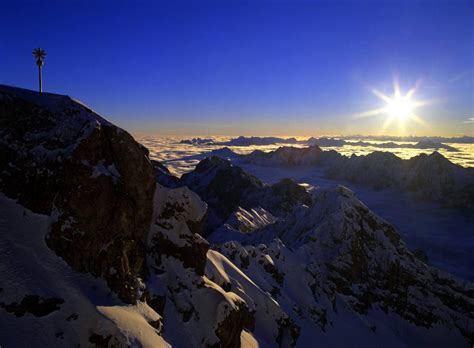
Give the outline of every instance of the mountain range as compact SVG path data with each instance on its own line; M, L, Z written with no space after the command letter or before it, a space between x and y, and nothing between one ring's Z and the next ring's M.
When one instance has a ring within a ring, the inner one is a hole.
M352 191L343 186L309 191L287 178L270 186L228 160L214 156L203 159L192 172L176 178L160 163L149 159L149 152L126 131L105 120L89 108L67 96L36 92L0 85L0 264L2 279L0 286L0 343L5 346L188 347L222 347L393 346L468 347L474 344L474 284L429 266L409 250L394 227L371 211ZM472 209L472 170L454 165L437 153L405 161L383 153L348 158L314 145L306 148L284 147L269 153L258 151L234 158L241 162L272 166L321 166L333 177L383 187L387 185L462 209Z

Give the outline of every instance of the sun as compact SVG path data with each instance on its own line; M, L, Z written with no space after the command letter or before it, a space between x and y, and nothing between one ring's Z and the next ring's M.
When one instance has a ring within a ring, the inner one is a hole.
M380 108L360 113L353 115L357 118L369 117L373 116L382 115L386 117L382 130L385 131L394 121L398 121L399 130L403 132L405 129L406 124L412 121L424 125L425 123L421 117L417 115L416 110L421 106L430 104L434 101L422 100L416 100L414 97L416 91L419 86L419 80L405 95L401 90L397 79L394 77L393 88L394 88L393 95L389 96L374 88L371 88L371 92L381 100L384 102L384 106Z
M413 113L414 107L411 101L408 97L397 96L387 103L387 112L391 117L396 118L400 120L405 120L410 117Z

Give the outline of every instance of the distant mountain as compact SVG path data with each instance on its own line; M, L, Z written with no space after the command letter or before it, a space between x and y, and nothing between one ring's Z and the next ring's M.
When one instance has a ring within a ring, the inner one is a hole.
M317 145L323 147L361 146L365 147L386 148L402 148L425 149L444 149L451 152L459 152L457 148L444 144L431 138L417 138L418 143L414 144L396 143L392 141L383 143L379 143L360 141L355 142L346 140L342 138L338 138L318 137L320 138L311 137L306 140L298 140L294 138L264 137L248 137L240 136L223 142L217 142L210 138L201 138L185 139L180 141L181 144L188 144L197 146L202 145L231 146L262 146L280 144L292 144ZM453 138L460 142L470 142L470 137L464 137L462 138ZM397 138L401 141L409 141L402 138ZM366 138L376 140L380 138L376 138ZM447 141L454 140L447 137Z
M347 141L343 139L327 138L309 138L306 142L310 145L317 145L323 147L331 147L354 146L370 147L379 148L402 148L425 149L444 149L451 152L458 152L459 150L451 146L430 140L422 140L415 144L403 144L393 142L377 143L360 141L354 142Z
M248 146L257 145L261 146L281 143L282 144L296 144L300 142L295 138L290 138L268 137L249 137L239 136L228 141L222 142L216 142L215 145L230 146Z
M364 135L353 135L349 136L340 136L339 138L347 140L354 140L363 139L367 140L388 141L393 141L416 142L422 142L429 141L437 143L449 143L470 144L474 144L474 137L472 136L449 137L431 136L390 136L382 135L384 136Z
M407 160L403 160L390 153L384 152L375 152L365 156L344 157L339 161L333 162L327 170L326 175L331 178L347 180L356 183L366 184L378 189L389 187L395 187L402 190L415 193L424 199L441 203L442 205L470 210L474 210L474 171L454 164L436 151L429 155L422 154Z
M324 137L318 138L311 137L306 141L308 145L316 145L324 147L338 147L346 145L347 143L345 140L333 138L328 138Z
M422 198L440 203L447 206L470 210L474 210L474 172L470 169L452 163L439 153L435 152L430 155L421 154L408 160L404 160L389 152L374 152L365 156L353 155L349 157L343 156L334 151L323 151L316 144L307 148L281 147L275 151L265 152L256 150L249 154L242 156L241 162L269 166L318 166L324 169L328 178L346 180L350 182L368 185L376 189L381 189L389 187L395 187L402 190L415 193Z
M179 142L180 144L199 145L204 145L213 144L214 142L214 140L210 138L194 138L190 139L184 139Z

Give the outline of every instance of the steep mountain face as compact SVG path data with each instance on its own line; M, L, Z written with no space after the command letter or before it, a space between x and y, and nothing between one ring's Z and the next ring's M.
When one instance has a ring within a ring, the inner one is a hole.
M390 187L396 187L403 177L403 171L404 161L392 153L388 152L380 152L376 151L365 156L360 156L342 157L341 160L331 163L326 173L328 177L346 180L359 184L365 184L377 189L382 189Z
M166 187L173 188L179 187L182 186L179 179L175 176L171 174L167 167L158 161L154 160L150 160L153 167L155 174L156 182Z
M244 162L264 166L319 166L325 170L325 174L328 178L344 180L354 183L368 185L376 189L381 189L392 187L414 193L424 199L437 202L443 205L470 211L474 209L474 174L472 170L452 163L436 151L429 155L422 154L407 160L401 159L392 153L376 151L365 156L352 155L351 157L342 156L334 151L323 151L315 145L305 148L283 147L267 153L257 150L248 155L244 155L239 159Z
M155 194L155 206L154 221L150 231L148 256L151 273L146 284L147 301L163 318L163 336L169 342L178 347L236 347L247 346L242 342L258 340L261 346L292 346L296 341L299 330L286 313L282 311L272 297L259 287L225 257L219 253L209 249L209 243L199 235L206 215L207 205L193 192L186 187L171 189L159 185Z
M312 205L311 198L304 188L287 178L271 186L265 184L255 177L245 172L239 167L232 165L230 161L214 156L203 160L197 165L195 170L182 176L181 183L187 186L197 193L209 206L208 218L205 230L209 233L222 224L234 213L240 208L247 210L254 208L263 208L275 216L284 215L300 204Z
M434 201L441 202L449 206L457 207L472 210L474 210L474 172L460 166L454 164L437 152L434 152L430 155L420 155L410 159L406 164L406 173L401 185L408 190L417 192L423 197Z
M75 270L88 272L105 277L109 285L125 302L134 303L137 299L136 280L145 274L143 250L152 214L152 203L155 186L154 176L148 160L148 151L140 145L126 132L109 123L86 107L66 96L47 94L40 95L32 91L0 86L0 169L1 175L0 190L34 212L53 216L54 220L46 240L47 244ZM115 267L116 273L109 272L111 267Z
M294 322L302 328L299 344L310 343L315 337L333 344L341 340L347 344L362 334L367 345L379 345L384 341L398 344L443 346L455 342L462 346L473 340L474 308L474 286L456 279L425 264L410 253L393 227L378 217L365 206L347 188L340 187L316 192L314 205L297 210L289 217L246 235L239 243L230 239L214 248L225 255L262 288L267 290ZM359 328L357 334L344 330L346 325ZM396 337L397 327L404 327L403 337Z
M185 187L173 189L166 188L159 185L155 194L155 211L154 220L149 237L149 261L151 274L147 283L148 301L155 309L164 316L165 323L164 332L168 340L177 346L207 346L240 347L240 336L244 325L249 319L249 313L244 301L235 294L226 292L220 287L203 276L207 260L208 242L198 234L206 214L206 205L196 194Z

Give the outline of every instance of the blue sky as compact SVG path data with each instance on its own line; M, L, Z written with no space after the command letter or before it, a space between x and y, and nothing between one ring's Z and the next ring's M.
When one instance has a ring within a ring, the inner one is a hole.
M371 86L391 96L393 75L397 75L403 92L422 80L414 98L436 100L435 104L421 107L415 111L426 123L405 122L405 134L474 134L474 123L465 123L468 118L474 117L474 2L470 1L215 1L20 1L3 2L0 14L0 83L35 89L37 85L37 71L30 51L41 45L48 53L44 68L44 87L46 91L67 94L81 100L106 117L131 131L170 134L215 134L292 135L401 133L396 125L383 130L386 114L365 118L353 117L358 113L383 106L382 102L370 92Z

